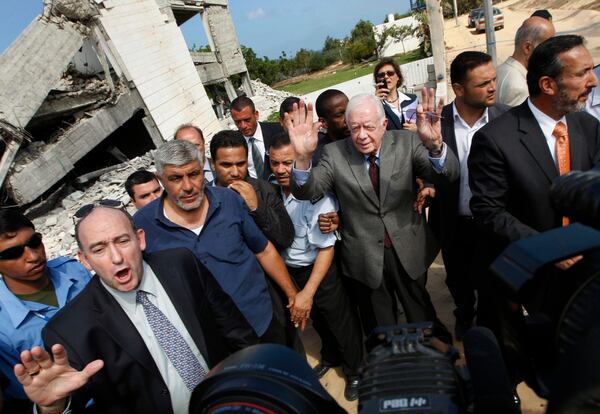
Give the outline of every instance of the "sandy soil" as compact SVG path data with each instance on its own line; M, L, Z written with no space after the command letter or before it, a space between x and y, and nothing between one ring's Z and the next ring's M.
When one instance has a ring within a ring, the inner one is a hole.
M502 63L506 58L512 54L514 47L514 36L521 23L537 9L544 8L549 9L552 15L557 34L578 34L586 38L588 48L593 56L595 64L600 63L600 0L512 0L499 3L495 5L504 12L505 28L495 31L497 59L498 63ZM445 33L447 68L456 55L466 50L477 50L486 51L486 33L477 34L474 30L467 27L467 15L463 15L458 18L459 25L455 26L455 19L445 20ZM582 9L586 6L590 9Z

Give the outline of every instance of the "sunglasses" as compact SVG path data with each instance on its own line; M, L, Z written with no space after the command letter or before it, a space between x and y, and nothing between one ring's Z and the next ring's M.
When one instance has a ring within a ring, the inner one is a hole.
M387 71L383 72L380 72L376 74L377 79L381 79L385 78L386 75L390 78L395 75L396 75L396 72L394 71Z
M26 243L8 248L0 252L0 260L11 260L19 258L23 255L26 247L31 249L35 249L41 246L42 242L42 235L36 231L29 239Z
M89 215L95 208L99 206L111 208L120 209L124 208L124 204L119 200L107 199L103 199L95 203L87 204L78 209L74 214L73 218L75 223L76 224Z

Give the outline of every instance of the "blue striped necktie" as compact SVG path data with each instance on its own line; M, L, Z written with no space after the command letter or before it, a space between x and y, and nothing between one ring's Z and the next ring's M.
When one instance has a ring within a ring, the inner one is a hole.
M138 290L136 296L136 301L142 305L148 322L162 349L183 380L188 389L192 392L206 374L206 372L180 333L164 314L164 313L153 304L149 300L145 291Z

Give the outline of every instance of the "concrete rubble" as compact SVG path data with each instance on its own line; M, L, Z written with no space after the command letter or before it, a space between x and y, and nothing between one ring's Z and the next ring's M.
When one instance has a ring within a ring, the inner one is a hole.
M96 182L84 191L75 191L63 199L48 213L34 219L36 230L42 233L48 258L60 256L75 256L77 249L74 233L75 226L73 219L74 213L82 206L104 199L120 200L126 205L129 212L133 214L135 210L124 188L124 182L131 173L139 169L147 169L154 172L152 154L151 152L128 162L125 166L102 175Z
M78 250L74 237L74 228L73 215L81 206L105 199L113 199L122 201L130 213L134 213L135 209L124 189L124 182L131 173L139 169L145 169L155 171L153 163L152 151L144 155L133 159L122 167L104 174L92 185L83 191L77 191L73 192L58 202L50 212L33 219L37 231L43 234L45 247L49 258L60 256L74 256ZM256 94L252 99L256 102L257 108L261 114L261 119L265 118L271 113L278 110L282 100L291 95L286 92L275 90L259 81L252 81L252 86ZM236 129L230 117L222 122L223 128Z

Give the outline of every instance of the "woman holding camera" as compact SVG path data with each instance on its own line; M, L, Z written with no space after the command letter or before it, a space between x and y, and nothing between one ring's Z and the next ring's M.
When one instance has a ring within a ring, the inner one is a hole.
M375 82L376 91L375 93L382 101L388 122L387 129L389 130L406 129L416 131L416 110L418 103L417 96L413 94L404 94L398 90L404 81L398 64L391 58L382 58L375 67L373 74Z

